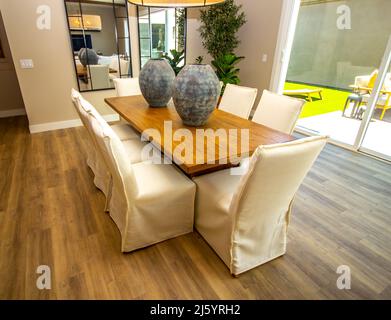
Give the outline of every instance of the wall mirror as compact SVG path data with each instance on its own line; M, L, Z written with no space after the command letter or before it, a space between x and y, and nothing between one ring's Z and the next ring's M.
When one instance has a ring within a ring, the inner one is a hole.
M185 64L186 54L186 16L187 12L185 8L162 8L138 6L137 9L139 32L140 64L141 69L150 58L161 58L166 54L172 58L171 50L175 49L178 53L183 51L183 58L178 66L181 66Z
M72 50L72 54L74 59L75 72L80 92L103 90L114 88L113 79L131 77L132 75L129 22L128 13L128 4L127 0L64 0L65 4Z

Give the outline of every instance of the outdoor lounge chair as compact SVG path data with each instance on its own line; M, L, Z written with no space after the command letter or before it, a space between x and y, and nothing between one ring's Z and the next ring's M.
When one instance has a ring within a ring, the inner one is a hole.
M286 95L293 96L297 96L302 95L306 96L310 103L311 102L313 101L311 94L318 94L321 101L323 99L322 94L322 89L318 88L311 89L305 88L302 89L288 90L284 90L283 94Z

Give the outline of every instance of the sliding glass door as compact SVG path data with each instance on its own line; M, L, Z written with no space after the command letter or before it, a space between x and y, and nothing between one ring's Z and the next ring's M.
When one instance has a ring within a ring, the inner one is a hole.
M391 161L391 35L390 40L377 76L373 90L370 89L366 95L363 95L363 100L367 100L362 106L364 113L363 118L356 143L357 147L362 151L380 157L387 159Z
M391 143L387 140L391 135L391 81L389 61L390 51L388 43L391 33L391 21L388 14L391 10L391 0L361 0L327 1L302 0L298 15L294 17L297 21L283 94L304 99L306 103L297 124L296 130L303 133L329 135L332 141L352 149L371 153L388 159L391 155Z

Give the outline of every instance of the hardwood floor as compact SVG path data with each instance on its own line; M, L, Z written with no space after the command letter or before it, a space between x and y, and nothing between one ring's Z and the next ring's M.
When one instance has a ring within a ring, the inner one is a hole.
M120 238L118 230L108 215L103 212L105 196L93 186L92 174L85 164L84 146L87 136L83 127L29 135L26 117L0 119L0 299L261 299L314 299L391 298L391 165L332 146L327 146L297 194L290 227L288 249L286 255L235 278L231 277L228 270L223 263L196 232L128 254L120 254ZM47 265L51 268L52 290L38 290L36 286L37 275L36 270L39 265ZM352 275L351 290L339 290L335 284L339 275L335 272L340 265L350 266Z

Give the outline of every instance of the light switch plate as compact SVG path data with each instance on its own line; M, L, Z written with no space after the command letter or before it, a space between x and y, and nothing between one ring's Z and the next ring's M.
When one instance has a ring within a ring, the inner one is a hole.
M34 68L33 60L31 59L21 59L20 61L20 65L22 69L30 69Z
M262 57L262 62L265 63L266 63L268 59L268 55L267 54L263 54Z

